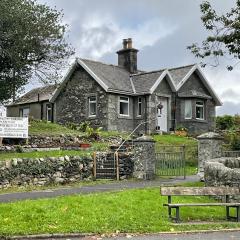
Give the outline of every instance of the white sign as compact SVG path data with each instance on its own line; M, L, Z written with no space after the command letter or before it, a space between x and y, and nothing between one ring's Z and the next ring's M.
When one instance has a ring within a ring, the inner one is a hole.
M6 117L6 108L2 106L0 106L0 117Z
M12 117L0 117L0 138L28 138L28 118Z

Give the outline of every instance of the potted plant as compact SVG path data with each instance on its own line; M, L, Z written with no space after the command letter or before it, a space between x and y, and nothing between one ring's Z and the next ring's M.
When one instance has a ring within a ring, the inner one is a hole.
M188 133L188 129L187 128L182 126L178 126L175 131L175 134L178 136L182 136L186 137Z

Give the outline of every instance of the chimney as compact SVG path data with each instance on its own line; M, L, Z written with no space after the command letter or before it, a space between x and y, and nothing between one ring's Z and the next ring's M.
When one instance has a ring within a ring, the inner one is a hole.
M132 39L130 38L126 39L123 39L123 49L122 49L117 52L118 56L118 65L123 67L128 71L131 73L136 73L137 71L137 54L138 50L134 48L133 49Z

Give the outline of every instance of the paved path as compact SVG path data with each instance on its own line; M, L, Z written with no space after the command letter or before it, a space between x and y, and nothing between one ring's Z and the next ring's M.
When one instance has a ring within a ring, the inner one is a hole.
M51 198L59 196L78 194L86 194L102 192L117 191L128 189L134 189L152 187L157 187L163 184L171 184L191 182L196 182L200 179L196 176L188 176L185 180L181 177L172 179L165 179L150 181L122 181L114 183L98 184L89 186L73 187L60 188L56 189L36 191L26 192L18 192L14 193L0 194L0 203L6 202L10 202L29 199L47 198Z
M167 234L153 235L149 235L132 237L129 235L130 236L111 238L103 238L103 240L124 240L128 239L137 240L182 240L229 240L239 240L240 238L240 231L235 231L237 232L222 232L204 233L184 234ZM92 240L94 240L94 238L93 237ZM91 239L91 238L89 238L89 240Z
M239 240L240 238L240 233L239 229L234 231L221 231L211 232L189 233L167 234L159 234L145 235L137 236L127 235L120 237L113 237L107 238L98 236L78 237L70 236L66 237L60 236L56 237L49 237L45 236L39 237L35 237L31 238L27 237L14 238L14 240L18 239L23 240L77 240L124 240L128 239L133 240Z

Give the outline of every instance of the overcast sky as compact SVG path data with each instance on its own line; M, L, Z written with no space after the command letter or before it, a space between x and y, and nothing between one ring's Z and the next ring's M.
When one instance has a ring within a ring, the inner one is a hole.
M199 4L203 1L195 0L99 0L39 0L37 1L51 6L55 6L59 10L63 9L64 17L64 22L69 25L69 40L76 51L76 56L110 63L117 64L117 56L115 52L122 47L122 39L131 37L133 40L134 47L140 50L138 54L138 68L144 70L153 70L191 64L199 61L185 48L192 43L196 42L200 43L208 34L202 25L200 18L200 11ZM232 72L226 70L224 64L216 68L208 67L203 69L207 78L225 105L217 109L218 114L233 114L240 113L240 67L236 67ZM227 11L235 5L235 0L212 0L211 2L214 7L219 13L223 13Z

